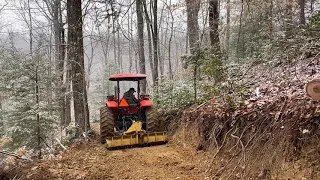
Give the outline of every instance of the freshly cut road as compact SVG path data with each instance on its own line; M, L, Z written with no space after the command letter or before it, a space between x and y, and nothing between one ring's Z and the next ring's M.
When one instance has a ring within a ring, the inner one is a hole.
M24 171L22 179L106 179L114 179L118 180L123 179L132 179L136 180L145 179L151 180L155 179L164 180L178 179L193 180L197 180L210 179L206 176L204 164L201 157L202 155L193 150L173 145L166 145L110 151L100 144L94 143L92 144L83 144L69 149L64 152L61 157L36 163L31 167Z

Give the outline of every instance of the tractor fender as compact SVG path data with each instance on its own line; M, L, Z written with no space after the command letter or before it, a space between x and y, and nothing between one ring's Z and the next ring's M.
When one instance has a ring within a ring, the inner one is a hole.
M142 100L140 103L141 107L151 107L153 105L151 100Z
M107 101L106 105L108 105L106 106L110 108L114 108L118 107L118 106L117 102L113 101Z

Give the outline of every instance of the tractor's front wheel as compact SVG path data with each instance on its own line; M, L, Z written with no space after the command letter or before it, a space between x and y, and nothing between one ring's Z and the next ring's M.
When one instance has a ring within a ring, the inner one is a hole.
M113 136L114 134L114 127L115 125L114 120L113 113L111 109L107 107L102 107L100 110L100 142L104 144L106 142L106 138L109 136Z
M146 122L146 128L147 132L155 132L159 131L159 123L156 112L152 107L150 107L145 110Z

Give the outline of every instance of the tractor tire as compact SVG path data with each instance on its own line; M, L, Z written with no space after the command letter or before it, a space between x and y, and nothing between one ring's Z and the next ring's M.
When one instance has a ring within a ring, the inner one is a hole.
M113 136L114 134L114 127L115 125L114 120L114 116L112 110L107 107L102 107L100 110L100 142L104 144L106 142L106 138L109 136Z
M146 131L149 132L158 132L159 130L159 121L157 117L156 111L151 107L145 110L146 121L147 127Z

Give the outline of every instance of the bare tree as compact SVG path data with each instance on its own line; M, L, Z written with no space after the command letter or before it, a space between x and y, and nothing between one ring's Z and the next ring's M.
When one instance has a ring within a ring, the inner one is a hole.
M293 26L293 5L292 7L293 2L290 0L286 0L286 5L284 13L285 13L284 18L285 16L284 20L285 24L285 29L286 37L289 37L293 34L291 34Z
M61 1L59 0L54 0L53 5L53 24L54 28L55 52L55 58L56 60L55 67L58 78L56 81L56 87L57 91L56 94L58 97L58 101L60 112L60 125L62 126L66 126L65 113L65 99L64 95L65 93L63 88L63 84L64 78L63 79L64 61L64 48L62 43L64 38L63 35L63 29L61 14Z
M226 51L229 56L230 49L229 46L230 48L230 21L231 5L230 0L227 0L227 5L226 20L226 43L225 41L226 45Z
M143 10L143 1L141 0L136 0L136 9L138 28L138 45L139 63L139 72L143 74L147 73L146 72L145 63L144 44L144 32L143 34L144 29ZM143 80L141 84L141 89L142 93L146 93L146 80Z
M170 34L168 48L168 52L169 68L169 72L170 78L172 81L173 77L173 70L172 66L171 53L172 45L171 47L172 41L174 30L174 21L173 10L171 8L171 0L170 0L168 8L170 16L171 16L171 25L170 30L171 28Z
M128 31L129 37L128 35L129 42L128 40L129 47L128 45L129 59L129 70L130 74L132 71L133 61L132 52L133 54L132 48L133 50L132 46L133 46L132 40L133 41L132 37L132 33L133 29L132 30L133 19L131 15L131 13L132 9L130 7L127 19L128 21Z
M159 22L158 34L157 43L158 41L157 47L158 45L158 52L157 50L158 56L158 62L160 77L161 77L160 79L164 76L165 62L164 64L165 59L165 55L166 43L167 37L168 27L163 27L162 24L166 22L167 16L164 15L164 10L166 7L164 6L161 8ZM160 32L161 37L160 39L159 34Z
M191 53L194 54L196 50L198 41L199 41L199 28L198 19L198 15L200 8L200 0L186 0L187 12L187 18L188 36L190 48Z
M219 50L220 48L219 31L219 1L217 0L210 0L209 3L209 17L210 35L210 39L211 45L214 49Z
M274 5L273 0L270 0L269 5L269 7L267 11L267 18L268 18L267 20L269 32L269 38L272 39L273 37L273 28L274 30L273 23L273 17L274 17L273 13Z
M155 75L154 66L153 60L152 41L152 34L151 29L152 25L150 24L150 20L148 18L148 14L147 9L144 9L146 19L147 31L148 47L149 63L150 67L152 71L152 74L151 72L153 83L157 82L156 81L156 76L158 75Z
M146 20L147 28L148 45L149 53L149 62L152 72L152 78L154 86L157 86L158 72L158 62L159 61L155 62L155 59L159 59L157 57L155 58L154 59L155 51L151 49L156 47L153 47L155 42L153 41L157 39L153 37L155 36L154 31L155 33L154 29L153 25L154 25L151 20L151 17L149 16L148 9L146 5L146 1L143 1L144 11ZM157 54L158 56L158 53Z
M90 127L89 120L89 113L88 108L86 86L85 80L84 57L83 40L83 36L82 23L83 25L82 15L81 0L68 0L67 3L68 30L68 60L70 61L72 70L71 71L73 92L75 121L83 131L87 131Z
M300 10L299 15L300 18L299 19L300 21L298 22L302 25L306 24L305 23L305 0L298 0Z

